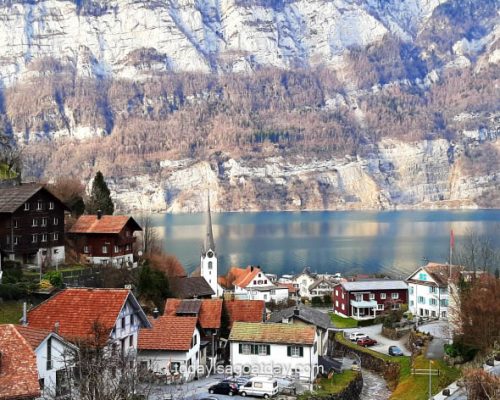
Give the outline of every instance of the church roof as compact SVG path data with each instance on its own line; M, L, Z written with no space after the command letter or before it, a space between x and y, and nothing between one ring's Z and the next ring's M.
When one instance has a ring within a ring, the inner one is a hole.
M207 213L207 219L206 232L204 246L203 253L208 252L206 251L211 250L215 252L215 244L213 236L212 222L211 217L210 203L210 199L208 196Z

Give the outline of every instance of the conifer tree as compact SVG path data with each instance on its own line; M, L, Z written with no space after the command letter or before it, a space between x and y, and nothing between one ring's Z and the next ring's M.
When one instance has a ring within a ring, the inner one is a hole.
M104 214L108 215L112 215L114 211L114 205L111 198L109 190L105 181L102 173L98 171L95 177L93 182L90 196L85 205L86 211L89 214L96 214L100 210Z

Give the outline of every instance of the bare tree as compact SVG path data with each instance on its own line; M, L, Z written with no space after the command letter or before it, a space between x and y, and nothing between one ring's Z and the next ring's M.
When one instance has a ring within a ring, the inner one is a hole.
M148 213L142 213L139 218L139 223L142 228L142 234L141 239L139 244L142 251L145 256L148 256L154 253L160 253L163 247L163 243L159 235L158 230L154 225L152 219L151 215Z
M485 235L481 235L472 230L468 230L460 246L457 250L454 262L454 264L458 264L466 268L475 272L479 270L486 272L493 272L494 268L497 266L500 259L500 254L499 249L494 247L494 242L490 236Z
M469 369L464 372L464 380L467 391L468 399L471 400L492 400L500 398L500 378L481 369Z

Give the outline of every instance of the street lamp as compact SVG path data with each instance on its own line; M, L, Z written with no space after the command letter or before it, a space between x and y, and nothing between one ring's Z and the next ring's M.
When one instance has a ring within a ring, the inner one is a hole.
M429 399L432 399L432 368L431 370L432 364L432 360L442 359L444 355L444 340L440 338L434 338L429 344L427 350L426 357L429 361Z

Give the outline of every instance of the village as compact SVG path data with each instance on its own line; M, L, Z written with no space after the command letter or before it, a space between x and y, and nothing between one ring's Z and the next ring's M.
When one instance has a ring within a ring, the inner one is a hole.
M497 383L500 372L500 351L498 339L498 278L486 272L448 263L426 262L404 279L366 275L344 276L336 272L318 274L309 266L298 274L278 276L267 272L265 266L233 266L224 274L220 273L217 248L213 233L210 206L208 201L199 268L189 275L177 267L155 268L155 248L147 252L143 246L147 228L132 216L108 214L102 211L78 216L68 230L66 222L72 210L47 188L37 184L23 184L0 188L0 307L14 304L18 313L0 325L0 399L223 399L227 396L254 397L357 399L363 389L363 370L375 372L390 390L394 399L462 399L471 388L465 388L459 366L482 352L478 368ZM463 309L464 294L472 295L490 292L491 320L485 325L477 310ZM83 266L83 278L64 271L69 254ZM24 290L19 283L22 275L39 277L39 283ZM485 347L471 346L468 335L479 330L477 341ZM134 271L140 271L137 280L132 279Z

